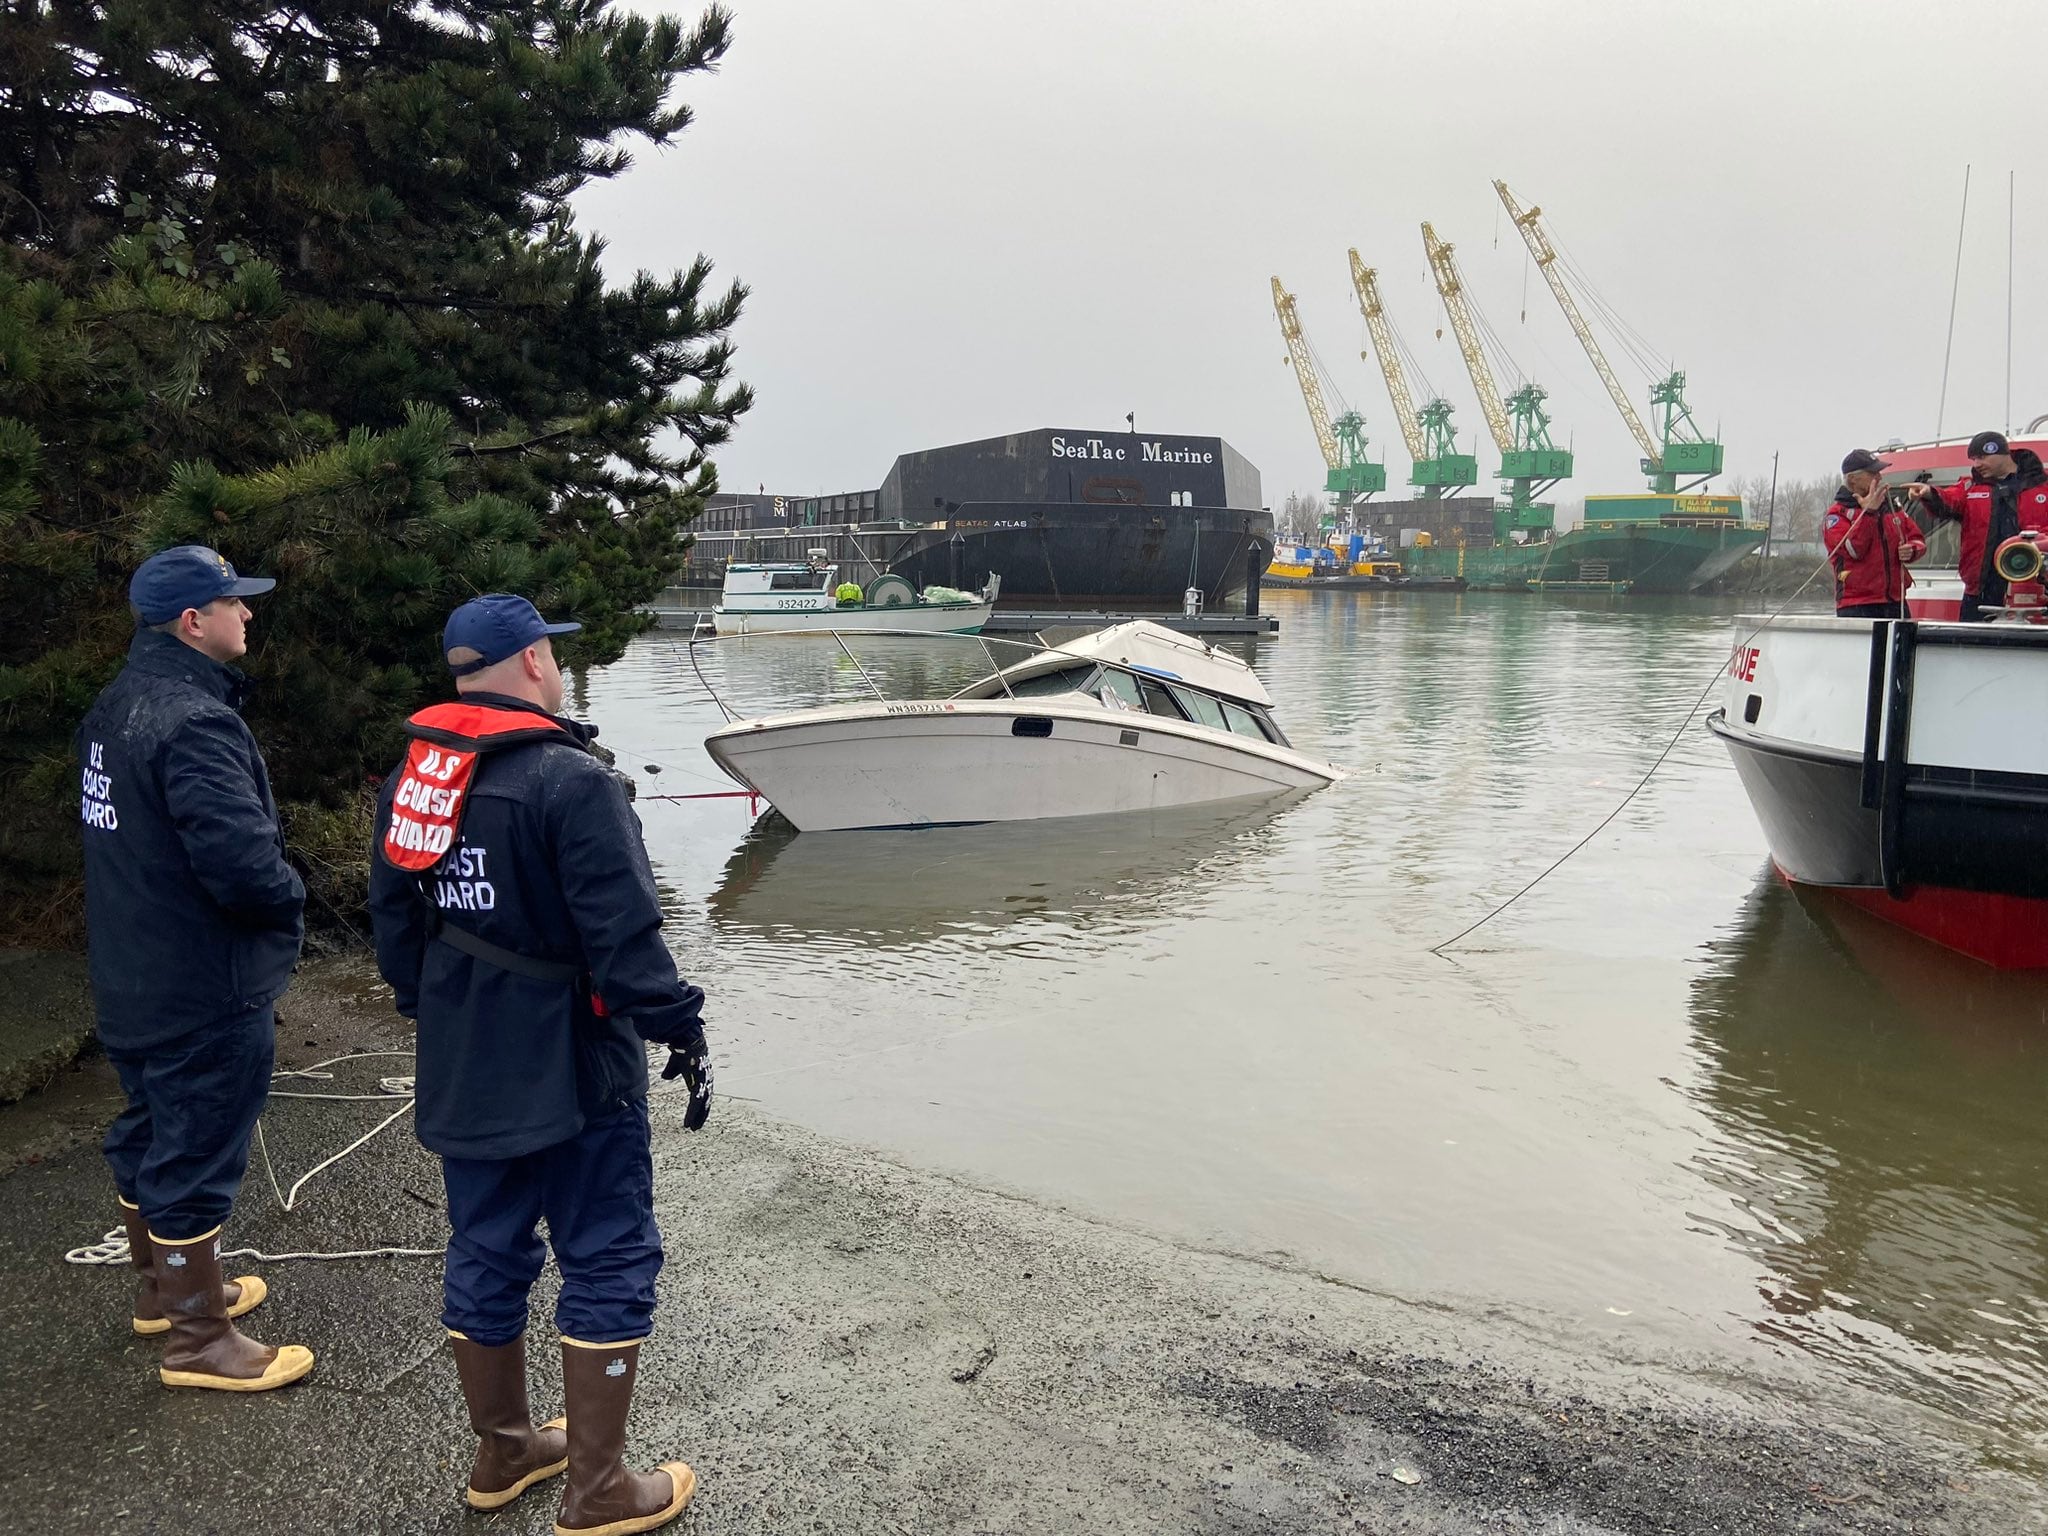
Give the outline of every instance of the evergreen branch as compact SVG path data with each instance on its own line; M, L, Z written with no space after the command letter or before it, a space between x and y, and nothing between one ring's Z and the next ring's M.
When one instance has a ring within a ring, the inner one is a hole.
M460 443L453 445L452 451L474 458L480 458L495 455L525 453L535 448L576 436L585 430L584 424L579 423L517 442L479 446L473 443Z

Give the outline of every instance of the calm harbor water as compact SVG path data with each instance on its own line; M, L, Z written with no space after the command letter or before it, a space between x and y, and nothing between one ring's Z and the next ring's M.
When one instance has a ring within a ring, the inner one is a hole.
M2048 992L2037 978L1999 976L1770 877L1762 838L1723 752L1696 722L1644 792L1585 851L1445 959L1428 952L1529 879L1608 812L1648 767L1725 654L1734 608L1709 603L1284 593L1268 596L1283 632L1244 643L1295 742L1352 770L1343 784L1281 805L1025 826L797 836L752 824L743 800L648 803L642 810L684 969L708 989L723 1088L828 1132L1079 1210L1221 1249L1271 1257L1404 1297L1494 1313L1594 1355L1642 1348L1736 1363L1758 1358L1876 1388L1969 1422L1997 1455L2048 1455ZM718 718L679 635L655 634L579 685L572 703L600 724L649 794L726 789L699 745ZM755 712L861 694L860 672L826 640L746 641L699 648L704 675L732 704ZM888 639L855 646L885 688L947 691L985 668L977 646Z

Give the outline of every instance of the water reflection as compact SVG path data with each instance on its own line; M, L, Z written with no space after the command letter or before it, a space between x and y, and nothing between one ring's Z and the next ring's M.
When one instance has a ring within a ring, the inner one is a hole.
M1270 799L1132 815L905 831L798 833L780 816L764 815L730 858L709 904L712 924L727 938L750 938L787 944L894 948L991 932L1022 921L1089 921L1098 930L1125 930L1161 915L1187 916L1223 882L1243 877L1242 866L1268 848L1273 821L1305 795L1306 791Z
M1692 1013L1705 1071L1695 1092L1715 1131L1695 1166L1730 1198L1727 1210L1702 1217L1757 1264L1763 1307L1752 1326L1771 1341L1833 1361L1863 1378L2048 1446L2048 1191L2042 1186L2048 1011L2039 977L1998 973L1923 943L1823 894L1799 895L1767 876L1711 950L1711 966L1695 985Z

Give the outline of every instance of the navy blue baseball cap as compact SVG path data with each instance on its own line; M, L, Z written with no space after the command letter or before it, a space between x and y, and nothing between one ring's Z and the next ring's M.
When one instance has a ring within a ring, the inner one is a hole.
M455 676L465 676L514 656L543 637L580 631L578 622L547 623L527 598L511 594L495 593L472 598L453 611L443 631L443 655Z
M201 608L221 597L243 598L267 593L275 587L275 579L240 576L230 562L206 546L188 545L170 548L148 558L136 571L129 586L129 599L145 625L156 625L171 621L188 609Z

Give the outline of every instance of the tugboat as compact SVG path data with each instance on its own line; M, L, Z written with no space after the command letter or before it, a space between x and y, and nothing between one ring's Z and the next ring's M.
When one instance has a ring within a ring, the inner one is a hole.
M1723 684L1723 701L1706 722L1733 757L1781 875L1797 884L1828 889L1879 917L2000 969L2048 969L2048 649L2042 547L2025 533L2000 544L1993 557L2011 587L1995 622L1967 624L1936 618L1875 621L1798 615L1741 624Z

